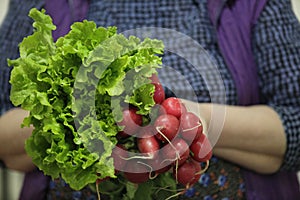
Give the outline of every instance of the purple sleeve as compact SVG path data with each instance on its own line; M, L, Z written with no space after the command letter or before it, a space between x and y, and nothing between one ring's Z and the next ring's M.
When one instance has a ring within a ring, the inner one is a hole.
M89 1L87 0L75 0L71 1L63 0L45 0L45 8L46 12L50 15L53 20L53 22L56 26L56 30L54 31L53 32L53 36L54 40L56 40L60 37L68 33L72 24L73 23L77 21L81 21L85 19L88 9L89 5Z

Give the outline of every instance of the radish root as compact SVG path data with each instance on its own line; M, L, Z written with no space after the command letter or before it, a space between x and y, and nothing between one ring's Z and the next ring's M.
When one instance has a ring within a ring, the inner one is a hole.
M155 193L156 194L161 190L172 192L178 192L179 191L183 192L186 190L184 189L178 189L172 190L174 189L167 189L171 186L167 186L165 187L159 187L161 188L156 187L158 188Z
M201 123L197 123L199 124L195 126L194 127L182 130L184 132L193 130L203 125Z
M149 165L145 163L138 161L137 162L137 163L142 164L150 168L149 177L150 181L151 180L155 179L158 175L156 172L154 175L155 176L152 176L152 172L154 171L152 166Z
M196 173L196 175L202 174L208 169L209 165L209 159L208 161L207 159L206 164L204 169L199 171L199 172Z
M99 189L99 185L96 181L96 189L98 200L101 200L101 197Z
M169 200L178 196L184 194L184 191L182 191L177 193L173 195L172 195L165 199L165 200Z
M121 156L118 156L122 159L128 161L129 160L136 159L140 159L149 160L154 158L154 154L150 154L149 156L134 156L126 158Z

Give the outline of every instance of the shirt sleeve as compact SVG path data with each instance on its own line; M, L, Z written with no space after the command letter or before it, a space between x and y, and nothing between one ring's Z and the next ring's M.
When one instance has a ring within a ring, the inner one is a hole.
M300 25L298 20L293 12L290 0L269 0L266 6L262 12L253 30L253 48L258 66L260 94L263 102L275 109L279 115L282 121L285 130L287 141L287 147L283 164L280 170L288 170L295 171L300 170Z

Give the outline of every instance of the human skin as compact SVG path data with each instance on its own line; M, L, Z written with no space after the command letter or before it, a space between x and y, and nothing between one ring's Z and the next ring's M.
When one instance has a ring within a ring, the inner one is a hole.
M223 119L220 123L221 127L218 139L213 147L213 152L215 156L222 158L259 173L270 174L278 171L282 164L287 144L286 138L283 126L279 116L272 108L266 105L242 106L220 105L216 104L204 103L199 104L191 101L183 100L184 104L191 110L198 110L198 114L208 130L210 129L210 122L214 116L212 110L221 110L225 114ZM210 132L206 130L208 135L215 134L217 133Z
M11 169L25 172L33 170L35 168L32 162L30 157L26 154L25 149L25 140L31 135L32 131L32 127L26 127L22 128L21 125L24 119L29 113L19 108L15 108L7 112L0 117L0 139L1 143L0 148L0 159L4 162L7 167Z

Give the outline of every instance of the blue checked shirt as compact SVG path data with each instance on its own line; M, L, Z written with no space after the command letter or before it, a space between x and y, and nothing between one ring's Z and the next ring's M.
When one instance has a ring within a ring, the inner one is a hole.
M261 104L266 104L272 107L278 112L285 129L288 144L284 163L281 169L288 170L300 170L300 42L300 25L291 9L289 0L269 0L253 30L253 49L258 67ZM120 33L121 32L140 27L160 27L172 29L189 36L203 47L217 66L225 87L225 104L237 105L237 94L234 82L218 48L216 33L209 19L206 7L206 0L200 1L189 0L181 1L166 0L156 1L134 1L124 0L120 1L108 0L91 0L89 12L87 18L94 21L100 26L117 26ZM13 59L18 57L18 45L22 38L32 33L32 21L27 16L31 7L42 8L44 3L38 0L26 1L11 0L11 8L0 30L0 108L2 113L13 107L10 102L9 97L10 86L9 81L10 70L7 66L6 59L9 58ZM183 84L174 73L160 73L161 81L180 97L185 97L202 102L210 102L214 96L213 102L222 103L223 99L217 89L207 87L205 80L187 61L167 51L163 59L164 65L170 66L183 75L189 84ZM187 44L183 44L183 49L193 58L198 55L189 49ZM207 77L214 79L213 74L208 73ZM195 95L190 95L193 91Z

